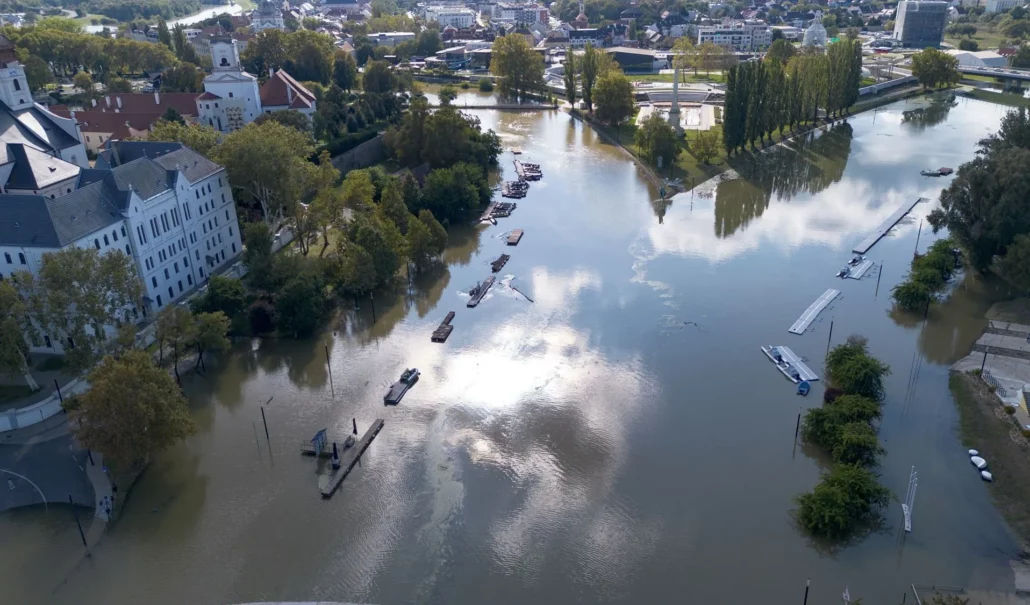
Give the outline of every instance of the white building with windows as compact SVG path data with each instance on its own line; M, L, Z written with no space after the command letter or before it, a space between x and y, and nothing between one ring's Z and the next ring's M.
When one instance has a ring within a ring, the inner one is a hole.
M117 249L133 259L145 288L143 307L130 309L134 319L179 301L242 252L241 234L225 169L179 143L111 141L97 159L94 168L82 168L28 147L8 144L9 176L0 195L0 278L9 278L14 271L38 272L44 254L72 246L94 247L103 254ZM46 335L32 346L33 352L60 353L66 344Z
M1009 11L1017 6L1022 6L1026 3L1022 0L987 0L985 7L985 13L997 13Z
M196 99L198 122L224 132L234 131L253 121L261 114L282 110L295 110L310 117L316 111L316 99L312 93L283 70L272 70L267 81L259 88L257 77L243 70L235 40L228 37L218 37L211 40L212 73L203 79L205 92Z
M728 19L717 25L706 25L697 27L698 37L698 45L710 42L734 52L751 52L765 49L772 44L772 30L765 22L752 20L732 20Z
M467 28L476 23L477 15L475 11L469 8L452 6L441 6L435 5L427 8L425 12L427 21L437 21L441 28L448 26L452 26L458 28Z
M269 29L285 30L285 20L281 8L270 0L265 0L260 3L259 8L251 13L251 30L256 33Z

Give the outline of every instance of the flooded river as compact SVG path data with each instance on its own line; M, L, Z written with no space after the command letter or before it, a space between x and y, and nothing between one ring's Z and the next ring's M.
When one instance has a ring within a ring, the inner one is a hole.
M812 141L798 142L738 167L742 177L662 203L627 157L563 112L475 112L545 173L511 217L494 226L454 229L444 267L392 295L365 302L315 339L244 342L187 387L199 430L189 441L158 457L134 489L123 516L88 559L60 578L52 572L81 558L69 510L25 510L0 515L5 595L18 603L223 603L264 600L340 600L371 603L454 603L739 602L798 603L810 577L813 603L837 602L845 586L868 603L896 603L911 582L1011 590L1010 560L1017 548L957 439L957 415L947 387L947 364L966 353L984 326L983 310L1006 292L998 285L967 278L927 319L892 315L888 293L907 271L922 220L933 204L922 204L869 254L885 264L881 278L841 281L832 277L858 243L905 200L936 197L949 180L920 177L919 169L958 165L972 157L974 142L996 128L1006 108L974 100L932 104L919 99L859 115ZM886 450L881 481L903 499L911 466L920 476L912 535L899 538L900 506L892 502L882 530L839 549L807 540L791 523L792 497L814 486L826 461L792 442L799 408L821 403L822 386L804 400L759 351L760 344L788 344L820 372L832 320L834 344L856 331L868 337L872 353L892 365L880 438ZM322 428L345 435L354 416L361 432L380 416L387 425L331 501L318 496L318 473L327 470L299 454L299 444ZM801 337L786 332L804 309L830 286L844 293ZM465 309L468 289L490 274L489 262L505 251L513 256L479 308ZM422 369L422 379L397 407L383 407L383 391L409 365ZM445 345L430 343L431 330L453 309L455 330ZM516 227L526 231L518 247L506 247L505 234ZM265 405L271 439L266 442L259 407ZM918 246L924 250L933 240L924 223ZM513 174L510 152L500 162L505 177Z

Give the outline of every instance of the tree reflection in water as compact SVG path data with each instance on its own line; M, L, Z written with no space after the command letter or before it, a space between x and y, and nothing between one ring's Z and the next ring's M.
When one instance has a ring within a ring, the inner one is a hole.
M902 124L916 131L921 131L942 123L946 120L951 109L958 105L955 93L945 93L938 95L934 95L929 98L929 105L902 112Z
M850 124L842 122L832 126L828 130L809 133L768 151L743 154L732 160L731 165L741 175L739 179L724 181L717 186L714 210L716 235L721 238L732 236L740 227L746 227L753 218L760 216L769 205L774 196L781 201L788 201L802 193L814 195L841 180L850 154L853 131Z

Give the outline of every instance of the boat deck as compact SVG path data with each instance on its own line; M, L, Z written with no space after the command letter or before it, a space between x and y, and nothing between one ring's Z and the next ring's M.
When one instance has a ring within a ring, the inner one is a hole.
M864 260L853 267L847 276L847 278L854 279L861 279L866 272L876 264L870 260Z
M341 466L319 480L319 487L323 497L330 497L336 490L352 469L358 460L381 430L385 423L383 419L376 419L370 427L357 443L343 452L340 457Z
M841 293L837 290L833 289L827 289L800 317L787 331L798 335L802 334L823 309Z
M507 245L514 246L518 245L525 232L521 229L514 229L510 234L507 239Z
M486 278L479 286L479 290L475 295L471 296L467 303L467 307L472 308L476 307L481 301L495 281L495 277L492 275Z
M413 386L403 381L396 381L390 388L387 394L384 398L384 403L389 404L398 404L407 392Z
M789 347L783 346L762 346L761 349L765 354L788 379L795 383L802 381L816 381L820 379ZM773 349L776 349L779 353L783 363L777 362L773 354ZM798 373L800 379L795 378L789 370L792 366Z

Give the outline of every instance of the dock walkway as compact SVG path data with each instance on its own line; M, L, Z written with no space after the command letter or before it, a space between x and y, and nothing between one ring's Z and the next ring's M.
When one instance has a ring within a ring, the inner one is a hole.
M340 458L341 465L339 469L334 470L328 475L321 478L319 482L319 487L323 497L330 497L336 490L349 473L360 457L378 434L384 425L384 419L376 419L370 427L357 443L343 452Z
M467 307L472 308L476 307L481 301L495 281L495 277L492 275L486 278L482 283L478 285L478 290L472 295L467 303Z
M863 261L851 269L846 277L852 279L860 280L868 270L874 266L874 262L870 260L863 260Z
M915 205L922 201L927 201L926 198L919 198L913 202L906 202L893 213L871 234L854 248L853 252L859 254L865 254L881 239L906 215L913 209Z
M445 342L455 327L451 323L455 315L454 311L450 311L442 322L434 331L431 337L432 342L442 343Z
M788 347L780 345L781 346L764 346L760 348L765 354L789 380L795 383L802 381L816 381L820 378L803 362L801 358ZM791 370L791 369L797 371L797 378ZM778 353L780 361L777 361L776 354Z
M841 293L837 290L833 289L827 289L800 317L787 331L798 335L802 334L823 309Z

